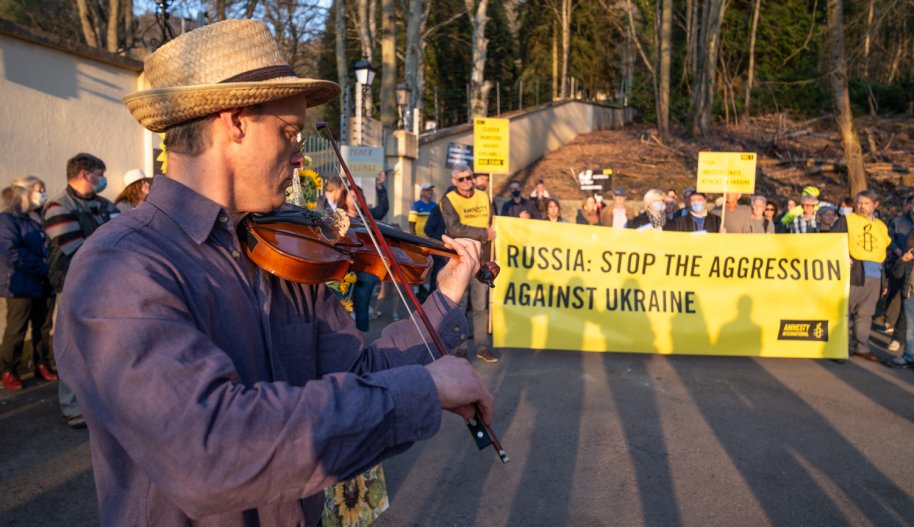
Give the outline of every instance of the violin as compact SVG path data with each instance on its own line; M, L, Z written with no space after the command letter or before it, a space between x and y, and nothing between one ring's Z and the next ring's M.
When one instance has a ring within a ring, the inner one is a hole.
M287 204L270 214L253 214L245 218L240 232L246 254L256 265L281 278L298 283L313 284L342 279L349 272L367 272L385 281L394 279L383 259L372 243L368 229L359 218L350 218L342 212L317 211ZM454 257L457 253L437 240L418 236L377 221L377 226L390 247L395 260L403 270L409 285L423 284L432 265L432 255ZM493 262L488 262L476 273L476 279L492 288L500 268Z
M324 129L344 174L343 186L353 199L360 222L353 219L348 223L345 213L330 214L288 205L271 214L249 215L238 229L247 255L255 264L280 277L291 281L310 284L342 279L349 271L362 271L392 281L400 296L411 305L410 318L419 330L413 313L417 314L440 356L448 355L447 349L410 286L423 283L432 263L432 255L456 256L456 252L448 248L441 242L413 235L375 221L371 215L366 213L369 209L334 139L328 123L320 121L315 124L318 132ZM483 420L477 403L474 416L465 421L479 450L492 445L502 463L507 463L509 458L489 425ZM497 264L490 262L480 267L475 278L492 287L499 270ZM419 333L434 360L431 349L421 329Z

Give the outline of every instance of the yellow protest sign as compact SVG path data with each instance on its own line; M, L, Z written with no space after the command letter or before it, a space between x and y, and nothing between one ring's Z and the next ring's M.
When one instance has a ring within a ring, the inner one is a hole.
M474 172L489 173L509 173L510 124L508 119L478 118L474 120Z
M696 189L700 192L721 193L725 192L750 194L755 192L756 153L736 152L699 152Z
M782 235L686 233L630 230L520 219L497 216L496 259L502 269L491 295L495 347L653 353L809 358L847 358L846 318L849 270L846 234Z

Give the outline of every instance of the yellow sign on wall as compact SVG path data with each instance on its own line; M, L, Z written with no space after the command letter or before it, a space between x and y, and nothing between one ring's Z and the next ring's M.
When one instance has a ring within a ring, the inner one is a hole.
M510 126L509 119L478 118L474 120L474 172L485 173L510 173L509 166Z
M755 190L756 160L756 153L736 152L699 152L696 190L700 192L717 193L729 192L734 193L752 194Z
M784 235L686 233L630 230L530 220L496 216L496 257L501 270L491 297L495 345L501 347L674 354L846 359L848 346L846 316L849 278L847 234Z

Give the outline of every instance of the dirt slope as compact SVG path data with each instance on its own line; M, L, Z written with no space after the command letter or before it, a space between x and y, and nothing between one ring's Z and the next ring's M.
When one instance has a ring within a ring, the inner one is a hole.
M523 182L525 193L530 193L537 179L544 179L551 193L561 199L576 199L582 195L575 175L587 168L597 173L610 167L614 174L605 188L625 187L631 200L640 200L646 190L653 188L682 190L694 186L698 152L702 150L723 151L752 151L758 154L759 173L756 187L757 193L770 197L779 197L782 203L788 197L797 197L805 185L816 185L821 189L825 200L836 203L849 193L841 146L832 121L828 117L796 122L782 115L753 118L748 124L737 127L717 127L711 137L694 139L679 131L663 145L654 136L655 130L652 126L636 124L621 130L601 131L583 135L516 174L516 178ZM882 196L884 213L893 213L900 208L901 199L914 191L914 120L909 117L879 118L866 117L857 120L871 187ZM504 195L505 183L500 183L496 191Z

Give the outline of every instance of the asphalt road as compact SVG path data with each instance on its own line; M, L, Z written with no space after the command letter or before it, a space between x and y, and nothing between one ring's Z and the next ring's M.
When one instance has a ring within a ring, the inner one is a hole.
M914 525L914 372L856 360L840 365L827 361L582 353L559 351L504 350L502 361L495 365L475 363L497 398L496 429L512 461L501 466L492 450L477 451L461 419L446 414L439 435L384 463L392 505L374 525L383 526L696 525ZM57 414L56 385L31 382L27 390L13 396L0 390L0 526L97 525L98 516L91 473L87 432L68 429Z

